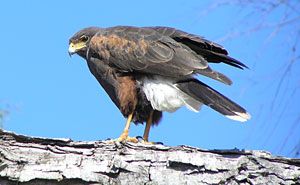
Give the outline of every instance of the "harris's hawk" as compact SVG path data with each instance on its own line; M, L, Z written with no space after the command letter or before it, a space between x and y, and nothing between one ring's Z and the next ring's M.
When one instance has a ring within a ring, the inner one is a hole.
M244 64L235 59L228 56L228 52L221 46L201 37L172 28L166 27L141 27L118 26L114 27L106 28L91 27L83 29L70 38L69 43L69 55L76 53L87 61L88 66L91 72L108 94L111 99L120 110L124 117L128 118L123 132L117 140L120 141L132 141L137 142L137 140L128 136L129 127L131 122L138 123L146 123L143 139L144 142L148 142L150 127L159 123L163 111L172 112L183 106L193 111L198 112L202 104L204 104L231 119L242 122L247 121L250 117L246 110L212 88L195 78L196 74L200 74L219 81L228 85L232 83L230 79L224 75L210 68L209 63L224 63L240 69L247 68Z

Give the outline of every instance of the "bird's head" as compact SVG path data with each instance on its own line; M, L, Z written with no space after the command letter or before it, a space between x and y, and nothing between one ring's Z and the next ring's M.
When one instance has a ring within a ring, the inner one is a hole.
M88 46L91 39L100 29L101 28L94 27L90 27L81 30L72 36L69 40L69 47L68 51L70 56L76 53L82 57L86 58L86 54L88 50Z

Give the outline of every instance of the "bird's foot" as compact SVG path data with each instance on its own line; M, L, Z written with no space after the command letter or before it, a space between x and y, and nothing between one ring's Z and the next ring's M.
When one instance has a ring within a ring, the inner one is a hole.
M121 142L125 143L128 142L138 143L138 139L134 137L129 137L128 135L128 131L125 131L120 135L121 136L113 141Z
M149 142L149 141L144 139L143 137L139 136L137 136L138 141L143 144L148 145L157 145L158 144L163 145L163 143L161 142Z
M137 138L133 137L126 136L128 137L120 137L116 139L109 139L106 141L104 141L108 144L113 144L117 142L120 143L124 143L128 142L137 143L139 142Z
M141 143L147 145L156 145L158 143L154 142L151 142L143 140L142 139Z
M121 135L119 138L115 139L115 141L125 143L127 142L138 143L138 139L134 137L128 137L130 136L125 137L121 137Z

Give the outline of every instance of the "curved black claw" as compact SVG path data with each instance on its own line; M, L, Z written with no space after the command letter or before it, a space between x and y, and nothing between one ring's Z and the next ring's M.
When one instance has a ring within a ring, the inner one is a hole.
M136 136L136 139L140 142L144 140L142 136Z
M135 137L138 141L138 142L146 144L149 144L152 145L150 144L155 145L165 145L161 142L151 142L145 141L143 137L141 136L137 136Z

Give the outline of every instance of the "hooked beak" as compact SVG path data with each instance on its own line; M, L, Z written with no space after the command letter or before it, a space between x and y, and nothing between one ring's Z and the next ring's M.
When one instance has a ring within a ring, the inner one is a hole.
M86 42L80 42L76 43L70 42L68 51L70 56L76 53L84 48L88 47L86 46Z
M76 53L76 49L75 44L71 43L69 45L68 53L70 57L75 53Z

